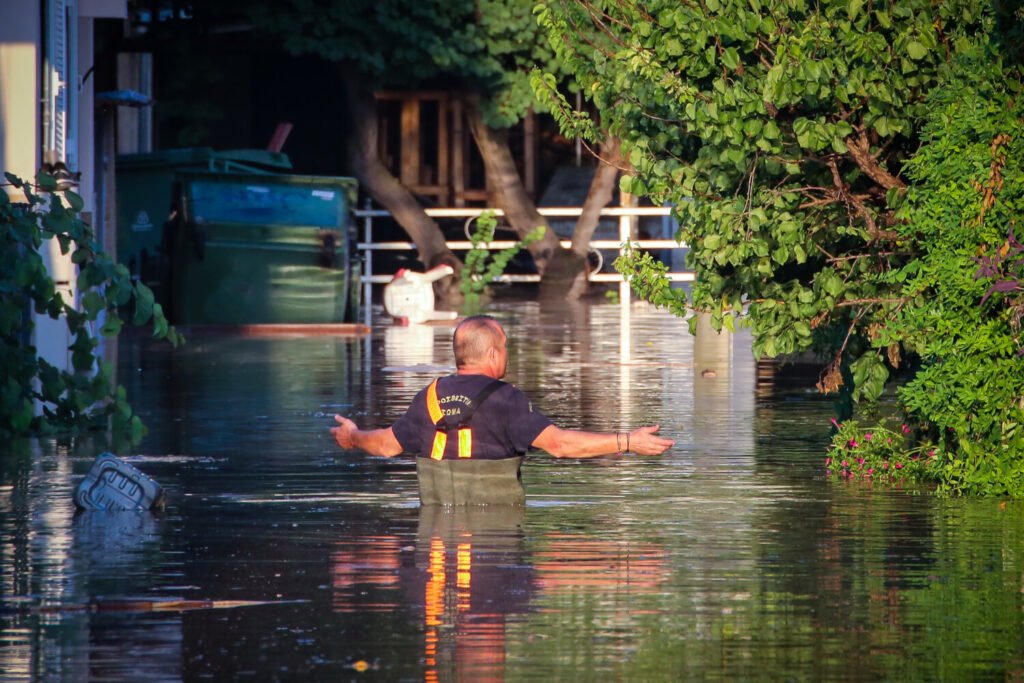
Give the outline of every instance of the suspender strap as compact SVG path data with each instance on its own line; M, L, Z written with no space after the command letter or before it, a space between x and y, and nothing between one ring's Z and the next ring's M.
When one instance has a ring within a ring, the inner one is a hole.
M493 380L490 384L486 385L472 400L468 408L461 413L460 426L468 427L472 416L482 403L496 390L506 383L499 380Z
M452 428L457 428L458 434L458 458L472 458L472 431L469 426L470 421L477 408L496 390L506 383L499 380L494 380L480 391L460 415L457 423L451 425L440 406L437 396L437 378L428 388L426 400L429 415L431 420L437 427L431 449L430 458L434 460L442 460L447 444L447 434Z

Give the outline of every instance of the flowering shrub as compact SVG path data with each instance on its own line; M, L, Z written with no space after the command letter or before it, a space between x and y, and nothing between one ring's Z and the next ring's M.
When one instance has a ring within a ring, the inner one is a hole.
M833 420L837 428L831 447L825 460L825 465L829 474L838 478L881 480L891 483L900 483L904 481L935 481L938 476L937 470L942 459L939 448L927 442L921 442L906 424L891 428L881 424L865 427L855 421L849 421L841 424Z

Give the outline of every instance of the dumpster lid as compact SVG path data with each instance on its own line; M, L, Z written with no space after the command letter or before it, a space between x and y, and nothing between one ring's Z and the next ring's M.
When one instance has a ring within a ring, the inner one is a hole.
M233 170L232 165L239 169L259 172L267 170L289 170L293 167L287 154L257 149L248 149L216 151L209 147L195 147L163 150L140 153L118 155L116 159L117 166L122 169L152 167L194 167L206 164L211 170Z
M349 211L356 207L358 184L355 178L343 176L320 176L274 173L259 174L197 170L178 170L174 177L181 182L183 195L187 200L185 207L185 219L205 222L248 223L331 227L338 226L341 216L337 211L338 203L343 201Z

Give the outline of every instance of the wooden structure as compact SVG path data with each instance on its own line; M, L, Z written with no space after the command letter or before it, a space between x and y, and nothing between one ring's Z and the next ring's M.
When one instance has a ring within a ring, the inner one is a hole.
M466 117L466 108L461 94L442 91L418 91L414 92L376 92L378 116L378 150L381 159L400 180L415 193L433 199L438 206L464 207L474 202L492 206L495 202L479 153L474 145ZM510 142L522 142L512 146L526 191L531 195L536 194L537 132L537 117L532 111L510 133Z

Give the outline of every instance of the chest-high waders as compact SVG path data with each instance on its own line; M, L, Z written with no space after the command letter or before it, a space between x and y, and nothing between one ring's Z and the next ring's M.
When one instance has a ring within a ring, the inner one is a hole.
M522 456L493 460L472 458L472 430L469 424L474 413L488 396L505 383L496 380L484 387L457 416L445 415L438 400L436 379L427 390L427 406L429 415L436 428L429 457L416 457L421 505L443 504L447 505L482 504L525 504L525 492L522 486L520 468L523 460ZM456 458L444 459L450 436L456 436Z

